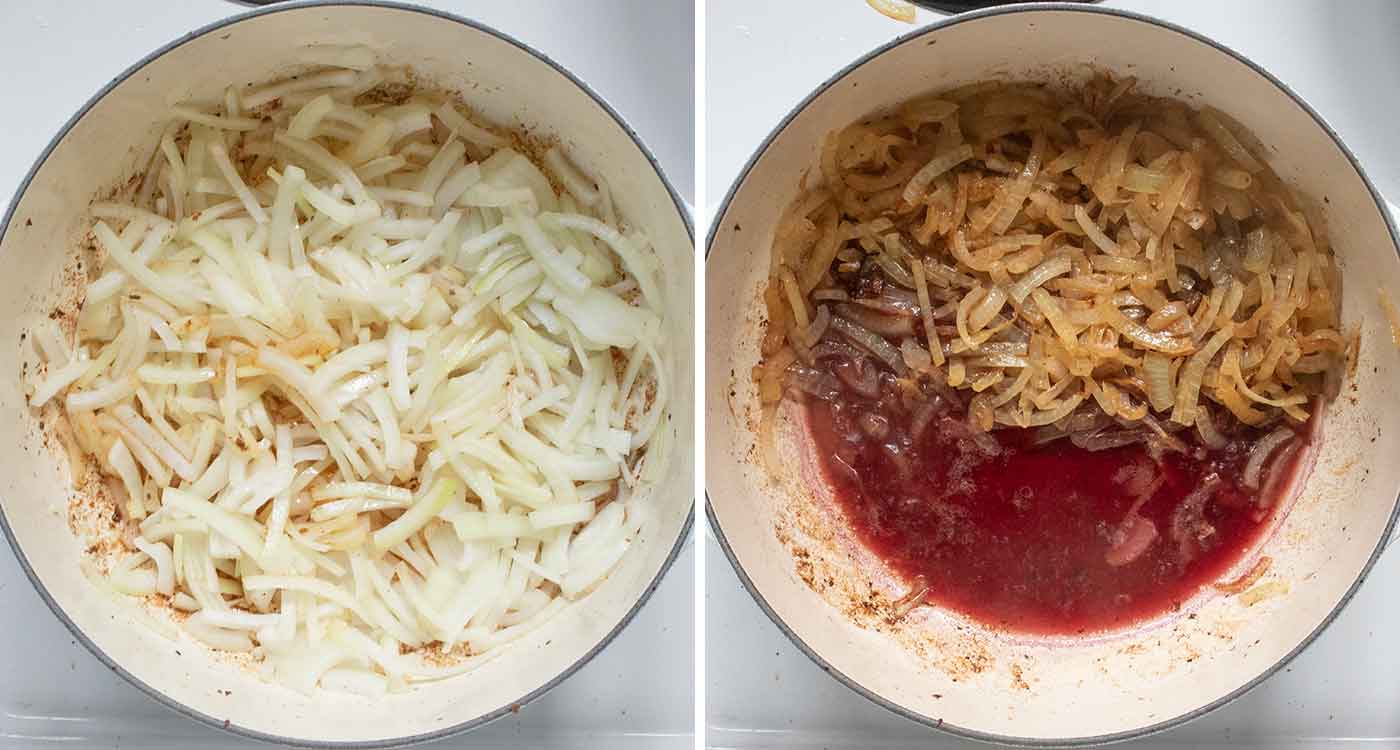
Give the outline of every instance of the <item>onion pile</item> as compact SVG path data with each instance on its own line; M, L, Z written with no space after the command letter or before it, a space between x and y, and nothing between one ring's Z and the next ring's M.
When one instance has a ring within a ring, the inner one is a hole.
M145 178L123 197L92 205L93 273L77 318L38 326L32 338L43 362L30 393L30 406L67 420L80 450L100 472L125 524L128 550L105 570L116 590L169 605L187 633L215 649L254 653L272 678L303 691L320 687L374 694L465 671L593 589L618 562L646 519L646 488L662 476L674 436L668 416L668 355L656 255L647 237L618 218L606 185L580 171L556 147L535 164L499 132L474 124L447 95L416 88L408 71L375 65L366 48L327 48L318 57L336 66L259 87L228 90L221 106L177 106Z
M1265 162L1263 144L1223 112L1135 93L1133 80L1099 76L1071 89L1031 83L981 83L911 102L828 135L818 168L786 211L773 242L762 362L755 373L769 415L789 388L810 395L813 361L829 354L871 360L914 393L954 394L974 431L1039 427L1047 438L1092 431L1091 447L1109 447L1145 437L1179 447L1170 433L1195 428L1206 445L1221 442L1220 430L1307 421L1318 400L1335 396L1360 329L1344 334L1339 320L1341 279L1318 205L1287 187Z

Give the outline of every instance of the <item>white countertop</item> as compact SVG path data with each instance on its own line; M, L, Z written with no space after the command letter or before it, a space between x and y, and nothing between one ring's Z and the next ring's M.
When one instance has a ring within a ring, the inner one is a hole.
M1392 44L1400 27L1400 4L1381 0L1303 1L1116 0L1106 4L1164 18L1212 36L1269 69L1317 108L1355 152L1383 194L1400 197L1400 155L1391 143L1400 111L1400 50ZM791 747L817 748L986 747L934 732L865 701L810 662L757 608L707 529L706 592L708 744L718 748ZM1369 747L1400 747L1400 645L1393 635L1400 630L1400 550L1390 550L1340 618L1290 667L1231 705L1189 725L1135 744L1135 748L1254 746L1328 749L1364 743ZM912 28L878 16L859 0L789 0L758 3L747 0L708 0L706 55L707 207L712 215L738 173L769 131L812 89L860 55ZM919 24L935 21L938 15L920 10Z
M6 115L0 121L0 200L6 205L35 158L65 121L106 82L159 46L212 21L248 10L222 0L4 0L0 16L0 70L5 71ZM579 76L629 120L685 199L693 202L693 7L688 0L592 0L587 13L563 12L560 4L504 0L442 0L422 3L477 19L536 47ZM588 748L689 748L693 742L693 550L689 545L648 604L618 638L594 660L535 704L469 735L433 746ZM69 635L36 595L5 544L0 546L0 737L0 748L81 747L243 748L264 746L204 727L163 708L106 669ZM638 664L646 664L647 678L635 679Z

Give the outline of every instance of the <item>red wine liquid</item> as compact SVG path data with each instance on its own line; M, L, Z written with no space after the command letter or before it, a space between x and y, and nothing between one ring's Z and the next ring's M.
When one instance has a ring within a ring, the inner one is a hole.
M1004 429L992 432L1000 452L979 448L953 416L937 417L915 437L896 438L908 421L886 411L890 432L877 439L860 431L858 419L877 405L837 399L833 402L813 400L808 409L826 477L860 539L912 585L927 584L926 603L954 610L995 628L1035 634L1078 634L1116 629L1173 611L1203 587L1216 582L1258 542L1278 498L1259 503L1258 491L1245 488L1239 480L1257 433L1243 432L1222 449L1211 450L1193 441L1194 430L1177 433L1189 450L1164 453L1155 461L1143 443L1098 451L1085 450L1065 438L1035 446L1032 430ZM1151 544L1127 564L1110 565L1108 558L1131 507L1155 485L1135 513L1152 522L1156 534ZM1193 492L1205 480L1216 487L1208 499L1189 502Z

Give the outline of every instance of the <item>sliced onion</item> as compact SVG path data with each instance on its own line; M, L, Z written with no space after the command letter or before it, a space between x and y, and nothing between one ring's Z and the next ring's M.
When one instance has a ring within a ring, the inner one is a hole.
M887 252L880 252L872 256L874 261L890 280L908 289L915 289L915 283L911 272Z
M875 399L879 397L879 373L863 356L852 359L843 359L833 364L832 370L843 383L857 393L869 399Z
M828 329L832 318L829 306L822 305L817 308L816 314L812 322L806 330L804 336L809 345L811 345L821 340Z
M1303 448L1303 441L1299 439L1288 443L1275 452L1275 456L1271 463L1257 499L1257 503L1261 509L1267 509L1279 500L1279 494L1283 488L1283 484L1288 478L1293 459Z
M1246 487L1253 489L1259 487L1264 467L1269 458L1280 446L1297 437L1295 432L1287 424L1276 428L1271 432L1258 440L1252 448L1248 459L1241 475L1242 484Z
M814 359L818 360L829 358L859 359L865 356L864 352L851 344L842 337L826 335L817 345L813 347L811 353Z
M988 457L996 457L1002 453L1001 445L990 433L974 429L961 420L945 417L940 421L940 426L943 431L960 439L969 441L979 452Z
M862 431L868 436L876 440L883 440L889 435L891 427L888 418L874 412L867 412L860 415L857 421Z
M1201 525L1206 523L1204 519L1204 508L1224 482L1217 473L1211 473L1202 479L1196 488L1183 499L1172 514L1170 533L1172 537L1180 546L1183 555L1188 558L1193 557L1199 542L1197 534L1201 529Z
M912 336L914 332L914 318L898 315L886 315L858 305L844 303L836 305L836 314L840 317L855 323L887 339L897 340Z
M1163 412L1171 408L1173 401L1173 392L1170 380L1170 359L1159 353L1151 352L1144 355L1143 360L1143 370L1147 383L1148 399L1154 411Z
M670 420L671 322L664 318L660 237L620 216L601 175L584 174L555 149L539 164L508 148L511 141L467 120L441 92L411 90L400 104L367 103L360 95L402 72L374 65L369 48L322 49L319 62L353 61L356 69L318 72L243 92L229 89L220 115L180 105L130 206L100 201L87 217L100 250L69 349L55 319L41 323L35 342L44 358L34 404L60 397L80 447L122 502L113 534L145 554L109 561L112 585L131 595L166 595L190 634L214 648L254 652L270 673L304 690L346 688L371 695L405 689L420 657L399 651L434 642L478 654L515 639L600 583L638 537L677 435ZM821 346L865 361L878 389L882 367L844 339ZM800 335L823 341L833 311L815 304L816 317ZM823 371L826 394L846 393L845 383ZM829 244L838 250L837 212L831 211Z
M1203 443L1212 449L1218 450L1225 448L1228 444L1228 440L1219 431L1216 426L1210 409L1202 409L1198 411L1196 422L1197 431Z
M839 381L826 372L802 366L795 365L788 368L787 384L808 395L823 400L833 400L841 395L841 385Z
M1110 325L1124 336L1147 349L1174 355L1188 354L1194 349L1194 345L1188 338L1176 337L1164 332L1154 331L1131 320L1118 309L1101 297L1096 310L1101 321Z
M856 304L873 309L884 314L915 316L920 315L920 305L915 292L889 285L885 285L876 297L860 297L850 300Z
M917 576L908 593L893 603L890 618L896 621L906 616L915 608L924 603L930 589L925 579Z
M1080 409L1071 415L1060 424L1060 428L1068 434L1098 432L1112 423L1111 419L1101 411L1089 409Z
M1215 355L1234 334L1234 326L1228 325L1216 332L1204 347L1191 356L1182 368L1178 378L1178 390L1171 418L1176 423L1186 425L1194 424L1198 405L1199 392L1206 367Z
M950 151L936 156L923 166L908 182L902 194L903 201L912 205L921 199L928 187L936 178L959 164L972 158L973 154L972 147L966 143Z
M988 82L957 91L936 124L900 109L887 120L866 120L831 135L822 148L820 181L793 201L782 237L799 239L774 243L775 269L800 259L827 258L810 272L824 287L820 301L808 288L768 319L792 321L821 302L833 301L834 328L880 368L880 380L869 384L835 346L817 345L804 360L842 367L845 376L905 418L926 398L967 404L954 413L971 435L1002 427L1034 430L1038 442L1070 437L1077 448L1100 451L1138 443L1159 464L1169 451L1232 450L1236 421L1254 427L1307 420L1311 399L1333 393L1345 365L1347 336L1339 324L1341 287L1322 217L1261 163L1258 176L1221 159L1220 149L1258 154L1258 141L1222 113L1152 100L1132 90L1132 81L1096 78L1069 101L1048 88ZM934 179L942 156L970 145L975 161ZM1178 536L1214 533L1203 518L1186 518ZM1251 484L1258 485L1283 448L1258 458ZM817 253L816 242L833 236L816 225L836 224L837 247ZM770 306L783 301L772 288L764 299Z
M909 437L917 441L939 413L940 409L939 399L934 399L920 402L910 420L909 427Z
M971 333L977 333L987 326L1000 312L1007 300L1007 292L998 285L990 288L987 292L969 312L967 325Z
M1139 515L1133 514L1128 516L1120 527L1113 532L1112 545L1104 559L1110 566L1119 567L1132 563L1143 555L1151 546L1158 536L1158 532L1152 521Z
M811 293L812 299L817 302L824 301L847 301L851 299L849 295L845 290L839 289L817 289Z
M1053 278L1069 272L1072 266L1070 257L1066 255L1059 255L1042 262L1020 279L1008 289L1008 293L1012 300L1018 303L1022 302L1030 295L1031 291L1041 286Z
M1202 128L1226 153L1229 157L1235 161L1248 173L1256 173L1262 170L1263 166L1254 157L1240 142L1232 132L1224 125L1211 108L1206 108L1197 114L1197 122Z
M928 351L913 338L905 338L900 343L900 350L905 363L910 369L919 372L929 370L933 364L932 359Z
M1071 413L1082 404L1086 397L1082 392L1060 400L1054 405L1031 415L1022 426L1029 427L1036 427L1050 424L1058 421Z
M897 374L904 375L908 368L904 363L898 349L877 334L846 318L839 315L832 318L831 327L850 341L876 357Z
M1121 255L1122 251L1094 222L1088 215L1083 206L1077 204L1074 208L1074 217L1080 228L1100 250L1110 255Z
M1144 441L1150 434L1140 430L1116 430L1090 433L1074 433L1070 435L1071 440L1076 446L1089 451L1101 451L1125 446Z

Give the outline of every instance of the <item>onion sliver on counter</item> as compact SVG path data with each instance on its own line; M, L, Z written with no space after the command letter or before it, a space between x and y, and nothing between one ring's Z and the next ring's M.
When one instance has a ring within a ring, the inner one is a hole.
M228 90L218 104L177 106L148 171L120 195L93 204L86 290L79 311L31 331L44 366L31 374L30 406L64 421L71 464L113 507L123 533L119 551L85 563L110 587L168 610L187 633L215 650L251 653L267 677L305 692L320 688L374 694L464 672L591 590L617 564L646 516L644 488L661 476L675 437L668 419L668 353L662 330L657 260L648 239L615 213L606 183L577 169L556 146L531 159L522 141L472 122L450 95L414 87L408 71L358 63L350 48L328 69L257 87Z

